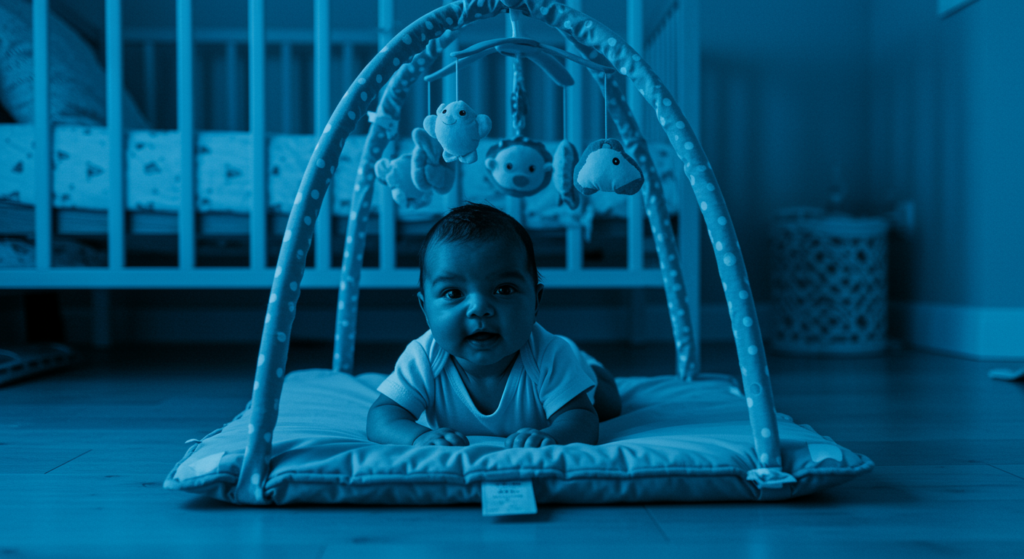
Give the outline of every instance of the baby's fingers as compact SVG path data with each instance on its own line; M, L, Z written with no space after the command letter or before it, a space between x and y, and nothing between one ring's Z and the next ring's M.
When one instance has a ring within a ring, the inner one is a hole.
M468 446L469 443L467 438L459 432L455 431L451 431L444 434L443 439L448 442L452 446Z
M527 442L534 432L532 429L522 429L509 436L509 437L506 441L506 447L519 448L527 446Z
M530 435L524 443L524 447L534 448L538 448L544 445L544 443L550 440L550 438L543 434L538 432L534 432L534 433Z

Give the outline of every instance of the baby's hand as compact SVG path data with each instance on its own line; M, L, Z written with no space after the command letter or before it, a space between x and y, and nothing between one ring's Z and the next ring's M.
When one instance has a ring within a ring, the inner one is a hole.
M434 430L428 431L422 434L415 439L412 444L416 446L468 446L470 441L462 434L449 428L441 428Z
M539 447L558 444L554 438L547 434L539 430L531 428L522 428L507 437L505 443L505 448L537 448Z

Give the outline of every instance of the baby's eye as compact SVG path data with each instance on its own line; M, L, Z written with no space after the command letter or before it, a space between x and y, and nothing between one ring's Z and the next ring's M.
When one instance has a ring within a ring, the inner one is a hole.
M449 289L442 292L442 297L446 299L456 299L462 297L462 292L457 289Z
M613 165L618 165L620 164L620 160L617 158L613 158L612 163L613 161Z
M460 110L459 113L460 116L464 116L466 115L466 111L464 110Z
M508 170L512 170L513 168L513 164L509 163L506 164L506 169Z
M531 172L531 173L535 171L535 166L531 165L529 167L529 172Z
M442 109L442 114L446 114L447 110L445 108L443 111Z
M516 290L514 286L508 285L499 286L496 290L496 293L500 295L509 295L514 294Z

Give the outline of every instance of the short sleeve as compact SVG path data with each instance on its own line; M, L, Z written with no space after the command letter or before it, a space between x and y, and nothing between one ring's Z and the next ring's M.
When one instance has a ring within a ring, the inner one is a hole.
M537 357L539 394L545 413L548 418L566 404L581 393L586 393L592 404L594 399L593 393L597 383L596 375L584 359L579 349L567 338L548 334L546 343L539 344Z
M428 353L418 339L408 345L397 361L395 369L381 384L377 390L382 394L388 397L417 417L424 411L429 403L433 401L434 383L434 377Z

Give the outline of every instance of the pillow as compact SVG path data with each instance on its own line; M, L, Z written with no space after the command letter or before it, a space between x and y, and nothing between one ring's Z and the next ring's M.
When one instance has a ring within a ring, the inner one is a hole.
M601 424L600 445L575 444L534 449L503 449L503 438L470 436L470 447L418 447L369 443L365 434L366 414L385 375L370 373L358 376L315 369L292 372L285 379L274 436L270 470L263 494L274 504L309 503L427 505L479 502L481 481L532 480L538 503L599 503L669 501L779 500L808 494L847 481L874 468L872 461L779 414L784 469L798 480L778 489L760 488L746 477L757 466L745 401L737 387L724 380L703 380L686 383L673 376L617 378L623 402L622 416ZM193 445L165 479L164 488L196 493L231 502L246 444L249 409Z
M51 12L49 18L49 39L50 115L54 123L93 125L106 125L106 91L105 72L91 46L62 19ZM34 85L31 2L23 0L0 0L0 103L17 122L33 122ZM124 97L124 124L126 129L148 128L148 123L127 92Z

